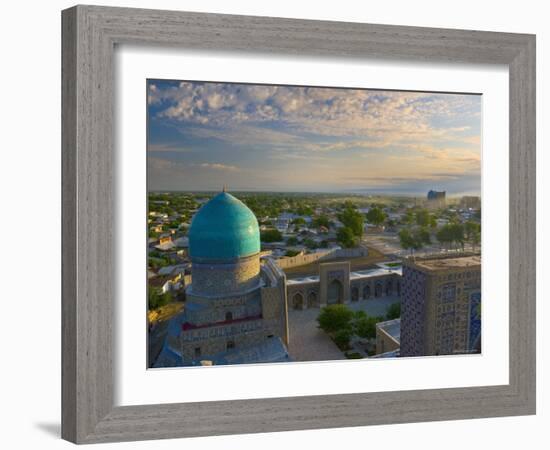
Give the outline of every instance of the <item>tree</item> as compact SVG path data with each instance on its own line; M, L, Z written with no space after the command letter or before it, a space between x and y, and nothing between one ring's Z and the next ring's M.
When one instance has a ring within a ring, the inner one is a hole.
M315 217L312 222L313 225L317 228L323 227L330 228L331 224L331 222L328 216L324 215L320 215L320 216Z
M327 306L322 309L317 319L320 328L329 334L337 332L338 330L347 329L352 330L352 320L354 316L353 311L346 306L341 304Z
M450 247L454 244L459 244L464 250L464 226L459 223L451 223L443 226L436 232L436 237L439 242L443 244L448 244Z
M286 244L290 246L294 246L298 244L298 239L294 236L292 236L287 239Z
M428 210L424 209L422 209L416 212L416 223L421 227L428 227L435 228L437 225L436 217L432 214L430 214Z
M386 320L391 320L399 318L401 314L401 307L400 303L393 303L388 309L386 313Z
M462 250L464 250L464 227L462 224L458 223L452 223L454 224L450 224L451 230L451 234L453 238L453 242L454 242L462 247Z
M413 235L416 241L419 243L420 247L431 244L431 236L429 231L426 227L422 227L420 228L415 230Z
M401 220L403 224L407 225L411 225L414 221L414 215L412 211L413 210L407 210L407 211Z
M355 334L360 337L367 339L371 339L376 337L376 324L384 320L382 317L378 317L368 316L364 311L360 311L355 314L353 325L353 329Z
M354 236L360 237L363 235L364 221L364 216L355 209L351 207L346 207L343 212L338 215L338 219L343 223L345 227L349 228L352 232Z
M414 252L422 247L422 243L417 236L413 235L409 229L402 229L399 233L400 244L402 248L406 250L410 250L411 256Z
M351 229L347 227L343 227L338 229L336 237L339 243L345 248L351 248L356 246L357 240L353 233Z
M450 246L453 241L453 239L452 232L450 227L447 223L446 225L444 225L437 231L436 236L437 239L441 244Z
M298 215L306 216L310 216L313 215L314 211L313 211L312 207L311 207L307 205L300 205L297 209L296 211Z
M467 241L475 248L480 243L481 239L481 226L479 223L472 221L467 221L464 225L464 234Z
M166 293L162 293L161 289L154 287L148 287L148 308L151 310L159 308L171 302L171 296L168 292Z
M370 209L366 215L367 221L372 224L376 226L380 226L385 220L386 219L386 215L382 209L378 207L375 207Z
M475 249L480 245L481 241L481 233L480 231L474 234L473 234L470 240L470 242L473 248Z
M293 219L291 223L295 225L305 225L306 223L305 219L301 217L296 217L298 218Z
M272 242L278 242L282 240L283 238L281 232L276 229L270 229L261 232L261 241L269 243Z
M317 242L310 238L306 238L303 242L304 245L309 249L314 249L318 248L318 246Z
M343 351L348 349L349 347L349 343L352 336L352 332L350 329L344 328L345 329L341 329L334 333L334 335L333 339L335 344L337 345L339 349Z
M431 243L431 238L429 230L425 227L421 227L413 230L407 229L402 229L399 233L400 244L402 248L410 250L412 256L413 252L422 248L422 247Z

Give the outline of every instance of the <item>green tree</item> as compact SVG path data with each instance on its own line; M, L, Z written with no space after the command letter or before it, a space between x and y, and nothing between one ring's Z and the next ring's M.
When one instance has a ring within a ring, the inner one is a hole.
M171 294L167 292L168 293L162 293L161 289L154 287L148 287L148 308L151 310L156 309L169 303L172 299Z
M465 240L464 233L464 226L459 223L450 223L443 226L437 231L436 236L437 240L441 243L450 247L453 247L454 244L459 244L464 250L464 244Z
M453 243L453 238L452 231L449 224L446 224L439 228L439 229L436 234L436 237L439 242L445 246L449 246Z
M401 307L400 303L393 303L388 309L386 313L386 320L391 320L399 318L401 314Z
M370 316L361 311L364 314L356 314L355 319L353 322L353 327L354 333L358 336L362 338L369 339L376 337L376 323L383 321L383 318Z
M402 229L399 233L400 245L404 250L410 250L411 256L414 252L422 247L422 242L418 240L417 236L416 236L408 229Z
M367 221L372 224L376 226L380 226L385 220L386 219L386 215L382 209L378 207L374 207L370 209L366 215Z
M352 337L352 333L350 329L345 328L337 331L334 334L333 340L340 350L344 351L348 349L349 349L349 345L351 337Z
M298 218L293 219L291 223L295 225L305 225L306 223L305 219L301 217L296 217Z
M474 249L480 244L481 238L481 224L473 221L467 221L464 225L464 231L465 239L471 244Z
M264 242L268 243L273 242L278 242L282 241L283 237L281 233L281 232L276 229L270 229L261 232L261 241Z
M350 248L355 247L357 243L357 239L351 229L347 227L343 227L337 230L336 238L343 248Z
M296 211L298 215L306 216L310 216L313 215L314 212L312 207L308 205L300 205L297 209Z
M347 207L338 215L338 219L343 223L345 227L349 228L352 232L354 236L360 237L363 235L364 223L364 216L355 209L351 207Z
M337 332L339 330L345 329L352 330L352 320L354 316L353 311L346 306L341 304L327 306L322 309L317 319L320 328L329 334Z
M304 240L303 243L308 249L314 249L318 248L318 246L317 242L310 238L308 238Z
M286 244L290 246L294 246L298 244L298 239L294 236L292 236L287 239Z
M465 240L464 233L464 227L462 224L458 223L454 223L450 225L451 229L451 233L453 238L453 242L454 242L462 247L462 250L464 250L464 244Z
M420 228L415 230L413 234L414 237L420 245L420 247L431 244L431 237L430 232L427 227L422 227Z
M437 225L436 217L427 210L426 209L422 209L416 212L416 222L418 226L423 227L428 227L435 228Z
M320 216L315 217L312 222L313 226L317 228L323 227L330 228L331 224L331 222L328 216L324 215L320 215Z

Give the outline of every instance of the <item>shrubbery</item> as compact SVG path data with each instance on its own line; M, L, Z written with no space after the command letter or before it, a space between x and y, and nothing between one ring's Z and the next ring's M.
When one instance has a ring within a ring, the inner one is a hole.
M276 229L270 229L261 232L261 241L264 242L268 243L275 242L279 242L283 240L283 237L281 232Z
M400 303L393 303L388 309L386 315L386 320L391 320L399 318L401 314L401 307Z
M376 324L383 321L384 317L370 316L363 311L353 311L345 305L338 304L336 305L330 305L322 309L317 319L320 328L324 330L333 340L341 350L345 350L349 348L349 342L354 335L366 339L371 339L376 337Z
M148 292L148 309L151 310L159 308L171 302L172 298L171 294L167 292L168 293L162 293L161 289L153 287L149 287Z

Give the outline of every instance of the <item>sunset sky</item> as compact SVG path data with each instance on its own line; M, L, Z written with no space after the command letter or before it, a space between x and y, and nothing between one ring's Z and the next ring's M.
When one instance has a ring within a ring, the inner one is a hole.
M344 192L425 195L429 189L446 190L451 195L480 194L481 120L481 96L473 95L400 92L368 90L150 80L147 85L148 119L148 190L220 190L224 184L234 191Z

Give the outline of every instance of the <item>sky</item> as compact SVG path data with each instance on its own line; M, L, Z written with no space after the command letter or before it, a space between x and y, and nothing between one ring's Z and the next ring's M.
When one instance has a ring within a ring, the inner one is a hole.
M148 139L147 146L148 191L171 190L199 191L206 190L219 191L226 185L230 191L261 191L379 193L402 195L424 195L431 189L447 191L448 195L479 195L481 182L481 95L475 95L353 89L156 80L147 80Z

